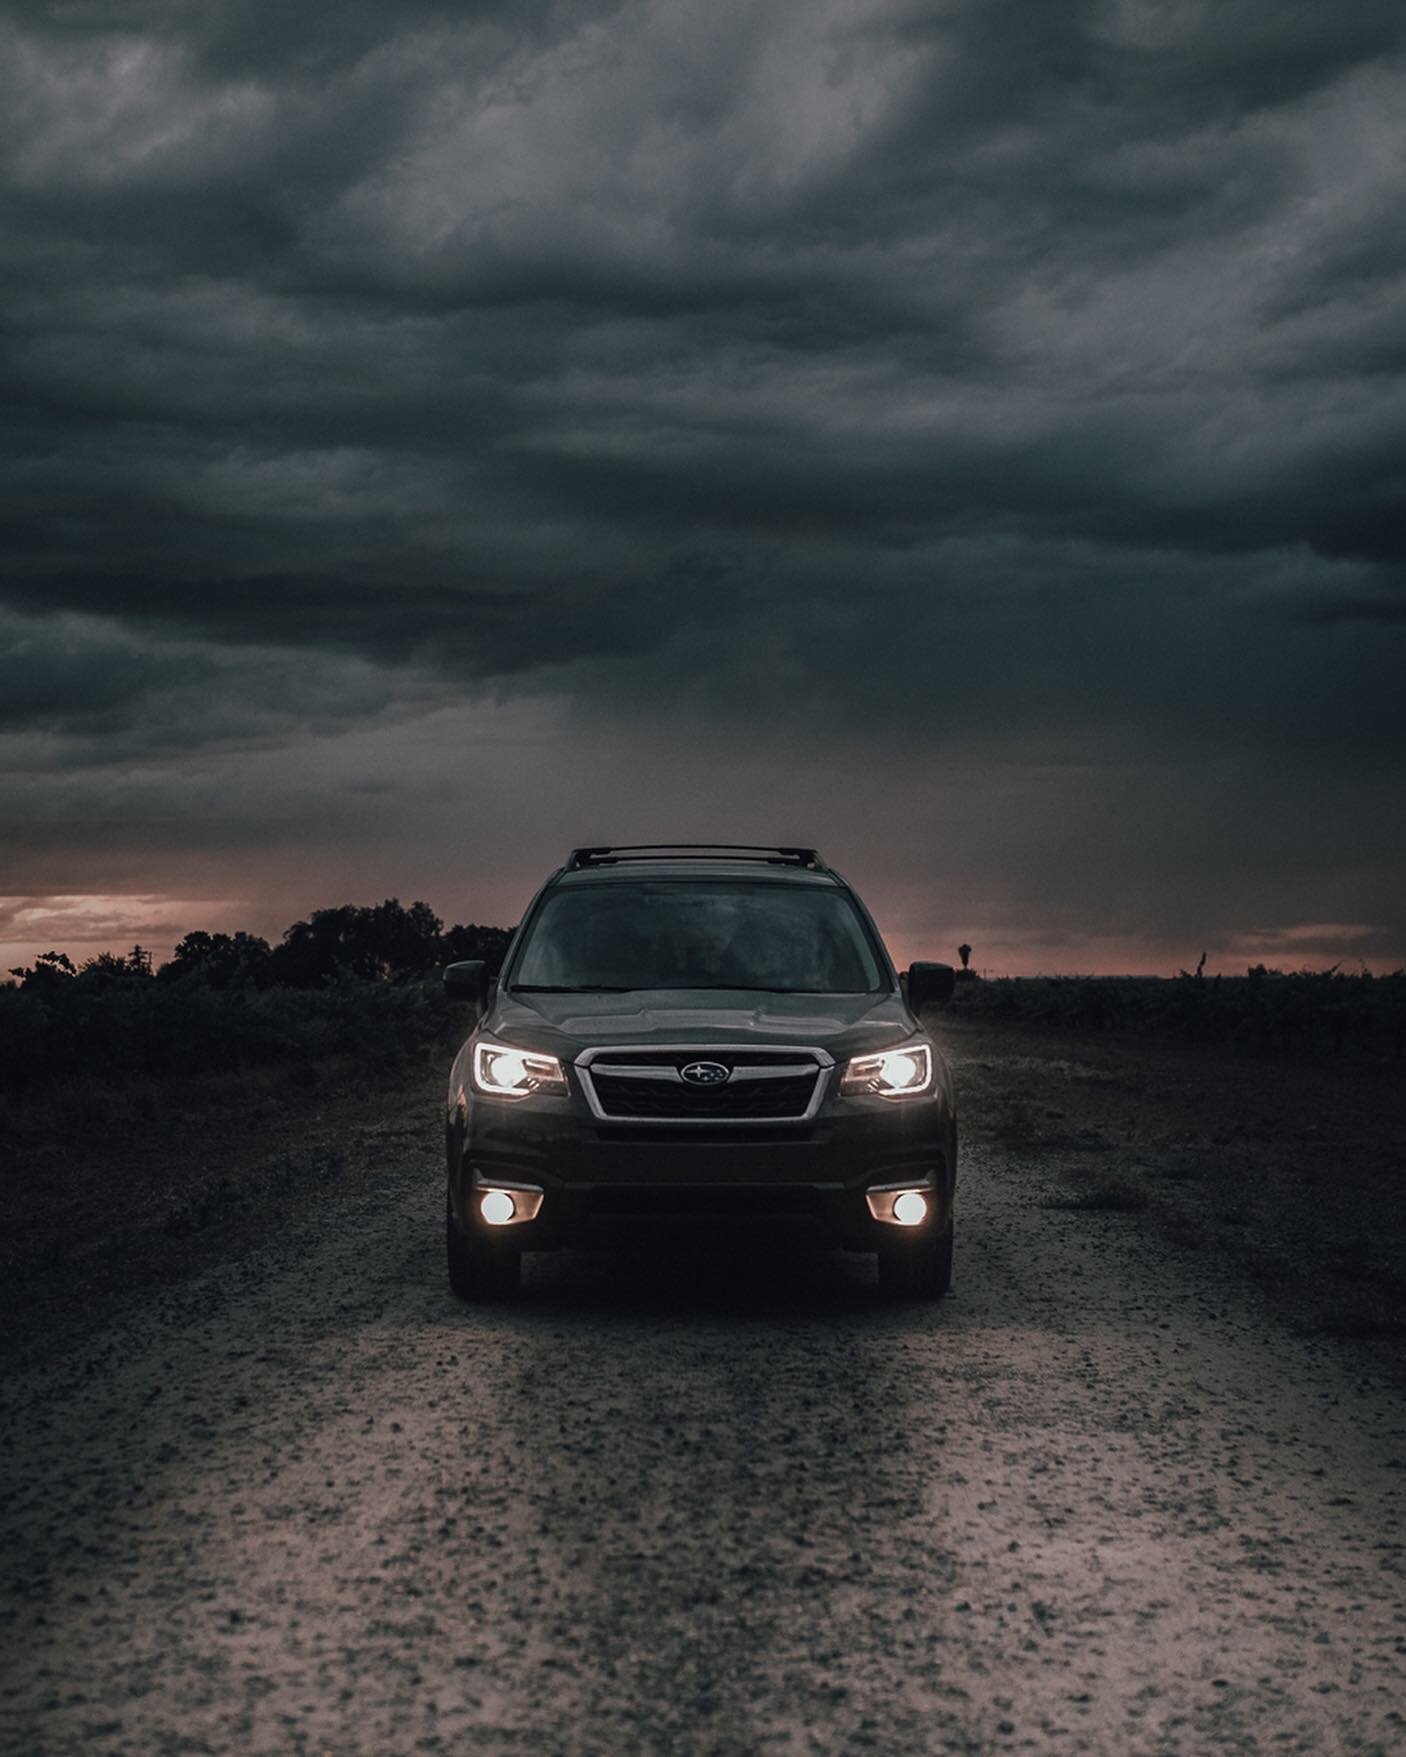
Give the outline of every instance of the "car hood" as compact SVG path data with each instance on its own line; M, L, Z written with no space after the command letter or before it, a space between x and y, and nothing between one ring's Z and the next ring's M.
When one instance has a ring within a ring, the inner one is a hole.
M608 1045L654 1046L752 1043L822 1047L837 1059L891 1044L912 1034L916 1025L899 995L773 994L752 990L641 990L624 993L499 995L483 1025L486 1032L502 1041L573 1057L583 1048Z

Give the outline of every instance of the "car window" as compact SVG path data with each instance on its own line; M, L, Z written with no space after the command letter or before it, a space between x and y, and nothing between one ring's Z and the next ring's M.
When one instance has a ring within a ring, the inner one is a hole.
M565 886L545 897L510 977L512 987L750 988L841 993L872 992L884 986L880 968L858 914L847 895L837 889L760 883L686 882L629 884L616 882Z

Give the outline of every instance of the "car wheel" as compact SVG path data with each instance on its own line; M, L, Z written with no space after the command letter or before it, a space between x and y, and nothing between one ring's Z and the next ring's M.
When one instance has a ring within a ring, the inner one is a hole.
M446 1203L446 1258L449 1284L454 1294L464 1301L500 1300L510 1297L519 1288L521 1267L521 1250L476 1247L461 1231L455 1219L451 1204Z
M946 1232L936 1238L908 1244L890 1246L880 1251L878 1258L880 1289L886 1297L905 1300L939 1300L949 1291L952 1274L954 1230L950 1224Z

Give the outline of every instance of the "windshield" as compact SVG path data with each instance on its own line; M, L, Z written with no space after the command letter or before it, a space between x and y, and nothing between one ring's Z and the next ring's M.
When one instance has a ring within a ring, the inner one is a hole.
M886 985L860 916L845 893L830 887L713 881L628 884L616 882L564 886L545 897L509 980L513 989L682 989L715 988L834 993L874 992Z

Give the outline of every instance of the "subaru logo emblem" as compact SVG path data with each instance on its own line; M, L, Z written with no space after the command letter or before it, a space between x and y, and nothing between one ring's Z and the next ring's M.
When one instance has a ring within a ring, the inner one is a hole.
M711 1061L698 1061L685 1065L681 1070L681 1076L685 1081L695 1085L704 1086L718 1085L727 1081L730 1076L730 1070L722 1064Z

